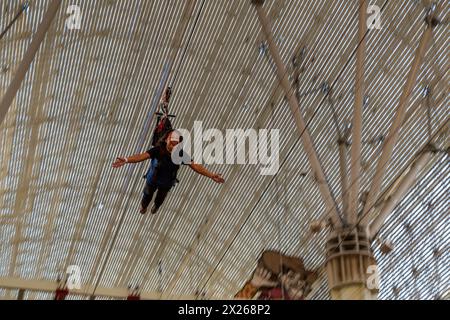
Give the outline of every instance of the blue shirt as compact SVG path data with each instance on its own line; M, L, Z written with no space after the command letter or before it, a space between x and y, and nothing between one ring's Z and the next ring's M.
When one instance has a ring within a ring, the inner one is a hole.
M161 146L155 147L147 151L150 156L151 160L151 164L146 176L147 183L152 186L167 188L170 188L174 186L177 180L177 173L181 165L174 164L172 160L171 155L166 149L164 145Z

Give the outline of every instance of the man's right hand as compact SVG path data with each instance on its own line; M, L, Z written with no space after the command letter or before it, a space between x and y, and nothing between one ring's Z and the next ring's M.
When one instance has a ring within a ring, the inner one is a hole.
M112 166L114 167L112 168L118 168L126 164L127 163L127 159L126 158L118 157L115 161Z

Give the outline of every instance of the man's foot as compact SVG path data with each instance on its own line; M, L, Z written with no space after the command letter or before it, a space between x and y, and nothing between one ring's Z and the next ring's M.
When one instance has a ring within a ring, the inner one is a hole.
M147 208L145 206L145 208L141 206L140 213L143 215L147 212Z
M155 207L157 206L153 205L151 209L151 214L156 214L158 210L159 209Z

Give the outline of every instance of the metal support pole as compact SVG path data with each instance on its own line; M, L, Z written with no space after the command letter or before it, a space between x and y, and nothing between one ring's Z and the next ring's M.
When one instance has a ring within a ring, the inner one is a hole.
M358 201L359 179L361 168L360 162L362 129L362 120L364 93L364 66L366 50L366 45L365 34L367 30L367 0L360 0L358 38L360 44L357 50L356 61L355 86L355 105L352 132L351 167L351 177L352 185L349 193L348 222L350 225L354 225L357 220Z
M363 214L362 225L367 225L370 218L369 212L374 204L379 194L383 177L389 161L392 155L393 149L398 139L400 128L404 120L406 109L410 95L414 87L420 67L428 45L433 33L433 28L435 25L433 22L433 17L427 19L427 26L421 39L419 46L416 51L415 57L412 64L396 113L388 135L383 146L382 153L378 161L375 173L369 193L368 198L363 210Z
M276 66L277 76L284 91L294 119L297 128L301 136L304 148L309 160L313 173L317 180L320 191L326 206L327 212L330 212L330 217L334 225L337 226L341 225L341 218L339 215L335 200L332 195L313 143L305 122L301 114L298 102L296 98L295 94L290 94L291 87L288 78L286 70L277 47L272 37L271 30L267 16L262 6L263 1L259 0L251 0L255 7L262 29L267 41L269 50Z
M32 41L25 54L17 70L15 75L0 103L0 125L3 121L9 108L15 97L36 54L58 10L62 0L53 0L50 4L45 15L34 36Z

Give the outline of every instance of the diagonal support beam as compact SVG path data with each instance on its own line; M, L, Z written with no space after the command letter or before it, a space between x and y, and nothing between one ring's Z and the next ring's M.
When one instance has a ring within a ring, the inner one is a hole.
M329 212L333 225L338 226L342 223L336 204L335 200L332 195L319 159L308 130L307 130L305 121L300 112L299 104L296 98L295 94L290 94L290 86L286 70L281 58L279 51L273 39L269 22L267 15L262 6L264 1L260 0L251 0L255 7L262 29L267 41L269 50L276 66L277 76L286 96L292 114L297 128L301 136L304 148L308 158L314 175L318 183L319 188L326 207L327 212Z
M367 225L369 218L369 213L374 205L379 194L383 177L389 161L392 155L394 147L398 138L400 129L404 121L406 109L412 90L417 79L418 73L428 45L433 34L433 27L435 26L434 17L427 17L427 27L424 32L417 49L411 67L396 113L388 135L385 141L379 161L378 161L375 173L369 193L368 198L363 210L363 218L361 222L362 226Z
M9 108L15 97L36 54L60 6L62 0L53 0L50 4L45 15L34 36L32 41L23 58L16 72L12 81L9 86L0 103L0 125L3 121Z
M352 183L351 188L349 191L349 201L348 212L344 212L344 216L348 218L349 225L354 225L357 220L358 201L359 179L361 168L360 162L362 133L362 120L364 93L364 75L365 67L364 67L366 51L366 43L365 36L367 29L367 0L359 0L359 14L358 37L359 45L357 50L356 61L355 86L355 105L352 129L351 166L351 179Z
M376 218L372 222L368 227L370 240L371 239L375 238L381 228L386 220L397 205L403 198L410 189L417 181L419 175L422 170L431 160L433 155L436 151L434 147L430 145L425 148L411 166L407 174L401 180L400 184L396 187L394 192L390 195L389 195L380 212Z

